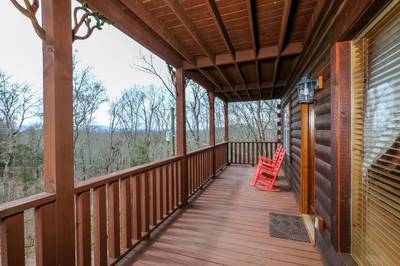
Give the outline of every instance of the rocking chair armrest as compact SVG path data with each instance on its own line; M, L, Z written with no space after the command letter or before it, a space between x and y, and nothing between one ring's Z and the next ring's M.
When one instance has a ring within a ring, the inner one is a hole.
M268 178L272 178L274 177L274 173L270 170L263 169L263 171L261 171L261 173L264 177Z
M265 156L261 156L259 160L260 161L262 161L268 163L273 163L273 160L272 160Z
M261 162L259 162L258 166L262 168L271 169L271 171L274 167L274 165L273 164L269 164Z
M273 168L275 167L270 167L262 165L259 165L260 169L264 172L272 173L274 169Z

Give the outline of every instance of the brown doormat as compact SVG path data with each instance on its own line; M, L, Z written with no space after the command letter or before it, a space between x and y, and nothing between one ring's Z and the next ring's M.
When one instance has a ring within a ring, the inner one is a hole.
M288 215L276 213L269 213L269 228L270 236L280 238L299 241L306 242L310 242L309 239L308 234L304 225L302 217L298 216Z

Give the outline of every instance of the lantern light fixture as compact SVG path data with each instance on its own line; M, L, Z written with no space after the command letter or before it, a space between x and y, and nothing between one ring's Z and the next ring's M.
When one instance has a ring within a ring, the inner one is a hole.
M298 99L299 103L302 104L308 104L313 103L315 90L316 91L318 88L318 80L312 79L312 77L308 74L306 74L306 75L302 77L300 81L297 83Z

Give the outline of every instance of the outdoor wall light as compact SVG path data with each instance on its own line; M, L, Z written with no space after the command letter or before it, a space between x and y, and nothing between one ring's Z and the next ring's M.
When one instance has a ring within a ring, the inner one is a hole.
M305 76L301 78L301 80L297 83L298 97L299 104L308 104L313 103L315 90L316 91L318 88L318 80L314 80L310 75L306 74Z

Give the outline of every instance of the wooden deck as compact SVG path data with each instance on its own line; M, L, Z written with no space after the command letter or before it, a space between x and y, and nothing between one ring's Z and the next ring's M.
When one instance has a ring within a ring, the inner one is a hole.
M249 185L255 171L255 167L247 167L231 166L184 209L172 217L168 225L154 233L151 239L144 242L120 261L118 265L253 265L322 265L321 258L317 248L311 244L302 242L269 237L268 221L270 212L299 215L298 207L293 193L288 191L286 181L282 177L278 184L285 191L276 193L256 191Z

